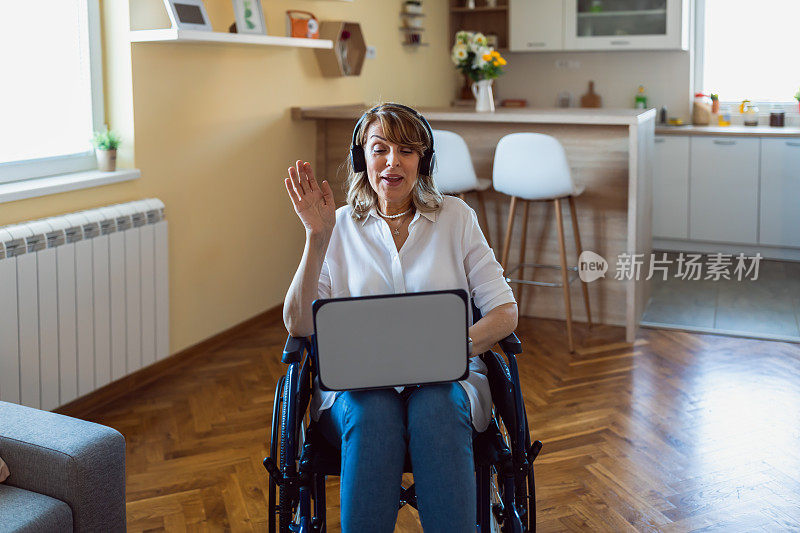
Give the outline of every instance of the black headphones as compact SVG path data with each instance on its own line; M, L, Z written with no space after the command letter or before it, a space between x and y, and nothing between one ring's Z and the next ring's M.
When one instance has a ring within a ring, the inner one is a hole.
M399 107L412 113L419 119L426 129L430 137L431 146L424 151L419 163L419 174L430 176L433 170L435 162L435 157L433 143L433 132L428 122L422 114L410 107L400 104L388 102L374 107L362 115L357 122L353 132L350 153L351 164L354 172L365 172L367 168L363 146L357 144L357 135L362 123L365 119L367 115L374 112L384 105L389 105Z

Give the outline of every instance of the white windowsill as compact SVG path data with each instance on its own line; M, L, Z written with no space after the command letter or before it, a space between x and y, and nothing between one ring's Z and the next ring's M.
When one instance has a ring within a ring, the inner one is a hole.
M122 169L111 172L106 172L95 170L38 178L8 183L0 184L0 203L4 203L24 199L70 191L137 179L142 175L138 169Z

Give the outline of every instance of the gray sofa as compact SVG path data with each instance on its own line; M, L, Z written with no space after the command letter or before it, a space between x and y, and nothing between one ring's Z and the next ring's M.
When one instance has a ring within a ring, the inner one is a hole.
M0 401L0 456L8 465L11 475L4 483L0 483L0 533L13 532L117 532L126 530L125 499L125 441L120 433L108 427L52 413Z

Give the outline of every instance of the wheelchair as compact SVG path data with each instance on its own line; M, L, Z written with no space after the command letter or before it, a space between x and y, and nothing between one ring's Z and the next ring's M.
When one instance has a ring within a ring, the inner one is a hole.
M269 531L308 533L326 533L326 477L340 474L340 452L316 429L313 421L306 423L315 370L314 337L288 337L281 360L289 367L277 384L273 406L269 455L262 461L269 475L268 500L268 519ZM506 358L490 350L480 355L487 367L494 412L489 427L481 433L473 431L473 449L475 461L477 505L476 525L480 533L519 533L536 531L536 508L533 463L542 448L542 443L531 439L519 381L516 356L523 351L519 339L513 333L498 343ZM400 508L407 504L417 509L414 484L401 488ZM476 321L481 317L480 312L473 305L473 315ZM407 456L404 472L410 472L410 463Z

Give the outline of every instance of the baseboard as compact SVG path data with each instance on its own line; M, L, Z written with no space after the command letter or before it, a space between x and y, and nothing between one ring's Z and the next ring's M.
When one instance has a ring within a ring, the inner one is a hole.
M207 352L257 325L271 324L282 319L282 303L259 314L224 331L181 351L74 400L57 408L53 412L79 418L85 417L115 400L149 384L166 374L189 363L197 355Z
M796 261L800 261L800 248L771 247L767 246L736 244L703 242L672 239L654 238L652 244L653 250L663 251L689 252L706 254L713 253L718 253L738 255L740 253L744 253L746 257L751 257L758 253L765 259Z

